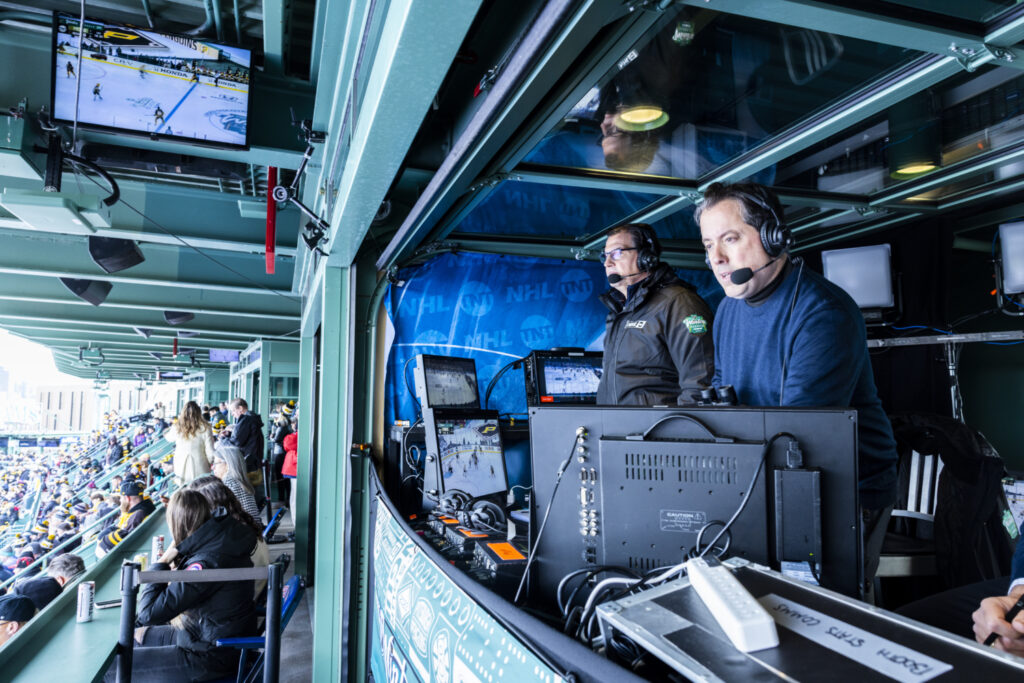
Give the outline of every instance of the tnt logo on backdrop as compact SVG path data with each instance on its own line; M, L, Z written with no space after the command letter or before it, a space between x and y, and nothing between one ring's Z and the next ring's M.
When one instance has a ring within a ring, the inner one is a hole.
M485 315L492 309L494 302L493 292L489 286L481 282L475 281L469 281L463 287L460 293L458 303L460 309L470 315L479 317Z
M593 280L589 274L583 269L575 268L564 273L559 280L559 291L570 301L576 303L584 302L592 297L594 287Z
M520 327L520 336L524 345L531 349L543 349L550 348L553 344L555 336L555 329L551 322L544 316L536 315L531 315L524 320Z

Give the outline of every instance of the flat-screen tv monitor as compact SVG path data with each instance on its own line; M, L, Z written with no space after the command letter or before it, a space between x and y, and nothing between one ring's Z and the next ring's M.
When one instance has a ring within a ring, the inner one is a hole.
M823 276L827 279L843 288L854 300L861 309L874 309L889 308L896 306L891 265L891 248L888 243L870 246L822 251Z
M597 391L601 379L603 354L599 352L575 351L534 351L526 358L524 372L526 384L527 406L535 406L549 404L595 404Z
M183 379L184 375L184 371L159 371L157 374L157 379L161 381L168 380L176 380Z
M450 357L421 354L416 356L415 381L417 395L423 408L466 408L479 409L480 399L476 373L475 361L470 358Z
M462 491L474 498L507 492L508 487L504 453L496 411L469 411L436 409L427 411L429 416L426 423L428 456L427 469L424 474L424 492L434 492L427 497L435 498L454 489Z
M240 352L236 350L221 349L211 348L209 351L209 362L230 363L237 363L239 360Z
M176 35L87 18L82 32L78 16L55 12L52 45L51 110L56 121L112 131L132 133L201 144L247 148L251 79L251 51L201 38Z

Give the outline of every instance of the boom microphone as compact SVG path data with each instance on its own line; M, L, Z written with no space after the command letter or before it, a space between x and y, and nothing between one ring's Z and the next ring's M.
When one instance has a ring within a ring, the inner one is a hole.
M608 276L608 280L610 284L616 284L628 277L636 276L642 274L638 272L630 274L622 275L615 273Z
M746 268L742 268L732 272L730 276L731 282L735 285L739 285L744 284L752 279L754 274L768 267L777 261L779 258L773 258L762 266L756 269Z

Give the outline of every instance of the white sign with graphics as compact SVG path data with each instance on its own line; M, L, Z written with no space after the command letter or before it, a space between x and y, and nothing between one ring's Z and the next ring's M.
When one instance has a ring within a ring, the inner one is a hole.
M952 666L909 648L774 594L769 594L758 600L778 624L818 644L898 681L904 682L917 681L924 682L952 670Z

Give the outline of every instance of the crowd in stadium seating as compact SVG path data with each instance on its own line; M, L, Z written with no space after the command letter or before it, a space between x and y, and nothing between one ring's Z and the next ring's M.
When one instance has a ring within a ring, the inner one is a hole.
M251 413L243 399L203 408L190 401L169 425L164 407L159 404L147 413L126 419L113 412L104 416L103 427L82 443L0 457L0 646L86 570L87 566L124 541L155 509L157 496L165 503L180 499L185 490L199 494L207 505L192 518L193 528L178 527L172 548L205 566L267 566L269 553L259 520L259 508L265 501L263 477L264 441L261 416ZM144 648L158 642L165 646L177 644L196 671L221 671L227 660L186 653L188 648L211 645L183 641L181 633L190 619L201 621L209 600L200 605L175 604L179 614L168 616L167 608L140 610L140 623L155 625L156 630L139 642ZM279 406L271 436L274 477L282 503L289 491L279 483L283 476L295 477L295 402ZM232 528L247 550L244 557L227 560L184 544L206 527ZM249 630L250 601L239 619L210 637L227 637ZM202 593L238 590L228 584L204 584ZM152 458L150 452L163 453L167 442L174 443L174 451ZM177 582L160 587L163 595L173 594ZM195 561L184 567L180 558L169 566L192 569ZM266 582L259 582L251 590L259 592ZM234 418L233 425L226 424L229 412ZM180 489L170 499L166 497L175 487ZM218 521L226 515L232 522Z

